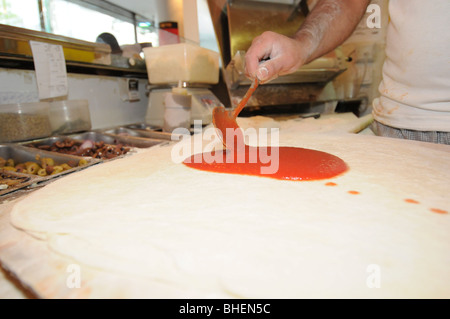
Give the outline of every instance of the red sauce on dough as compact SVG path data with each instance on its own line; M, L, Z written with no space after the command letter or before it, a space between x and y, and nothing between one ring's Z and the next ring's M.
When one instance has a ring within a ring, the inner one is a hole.
M300 181L330 179L344 173L348 170L347 164L341 159L328 153L309 149L290 147L253 147L245 146L244 150L240 152L239 151L223 150L196 154L184 160L184 164L189 167L205 171L221 173L247 175L260 176L284 180ZM429 211L440 214L448 214L448 211L432 207ZM413 204L421 204L416 200L408 198L403 201ZM351 190L347 193L354 195L360 194L359 191ZM326 182L325 186L338 186L333 182Z
M435 213L442 214L448 214L448 212L444 210L435 208L431 208L430 210Z
M283 180L301 181L329 179L348 171L348 165L341 159L335 156L325 152L309 149L290 147L255 147L245 146L244 151L235 151L225 150L196 154L186 159L183 163L189 167L206 171L222 173L248 175L267 177Z

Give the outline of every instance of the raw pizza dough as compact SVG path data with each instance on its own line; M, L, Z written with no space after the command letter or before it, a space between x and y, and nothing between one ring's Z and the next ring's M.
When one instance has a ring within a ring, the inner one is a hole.
M321 150L342 158L351 167L348 172L331 180L337 186L326 186L327 181L292 182L259 177L219 174L194 170L172 160L173 148L194 143L191 138L174 145L151 148L129 157L94 166L56 181L20 200L11 211L11 223L46 243L53 251L73 259L76 264L106 272L127 276L133 297L270 298L450 298L450 216L449 181L450 148L422 143L348 134L297 134L271 122L261 121L262 125L280 128L280 144ZM136 291L131 286L137 281L146 288ZM419 203L408 203L404 199L413 199ZM108 286L108 282L97 282L98 285ZM441 213L431 212L432 208L440 209Z

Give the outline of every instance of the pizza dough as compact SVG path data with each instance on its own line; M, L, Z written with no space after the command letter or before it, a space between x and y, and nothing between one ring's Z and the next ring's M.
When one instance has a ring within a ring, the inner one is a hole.
M127 277L129 297L263 298L450 298L450 264L450 200L448 194L450 175L450 148L422 143L348 134L296 134L280 125L280 144L321 150L341 157L351 167L348 172L329 181L292 182L252 176L228 175L195 170L173 161L173 154L184 146L193 150L194 138L184 140L174 145L153 147L134 155L95 166L60 179L32 193L15 204L11 212L12 225L47 243L52 251L72 259L76 265ZM137 291L132 286L138 281L145 288ZM96 285L107 287L110 283L96 280ZM220 141L202 141L215 144L219 148Z

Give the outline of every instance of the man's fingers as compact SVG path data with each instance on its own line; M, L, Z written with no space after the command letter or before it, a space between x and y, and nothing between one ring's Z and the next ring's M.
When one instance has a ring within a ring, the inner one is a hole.
M267 31L254 39L251 46L246 53L245 58L246 64L245 68L246 76L252 79L257 77L261 83L265 83L274 79L281 75L292 73L301 63L299 57L299 53L302 49L295 40L286 36L272 32Z
M256 76L260 82L261 83L265 83L270 81L278 77L278 69L277 64L273 62L275 61L269 60L260 64L257 70L256 75Z

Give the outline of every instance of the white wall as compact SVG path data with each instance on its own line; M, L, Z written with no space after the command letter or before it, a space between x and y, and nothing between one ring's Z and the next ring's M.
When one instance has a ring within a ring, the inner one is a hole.
M112 126L142 122L144 121L148 103L148 98L145 94L145 88L148 82L146 78L139 80L139 93L140 101L134 102L125 101L126 97L124 89L126 84L126 79L119 77L101 76L74 74L68 74L68 80L69 92L67 99L71 100L76 99L88 99L93 129L104 128ZM20 70L0 68L0 108L5 104L14 103L35 102L39 101L35 72L30 70Z

